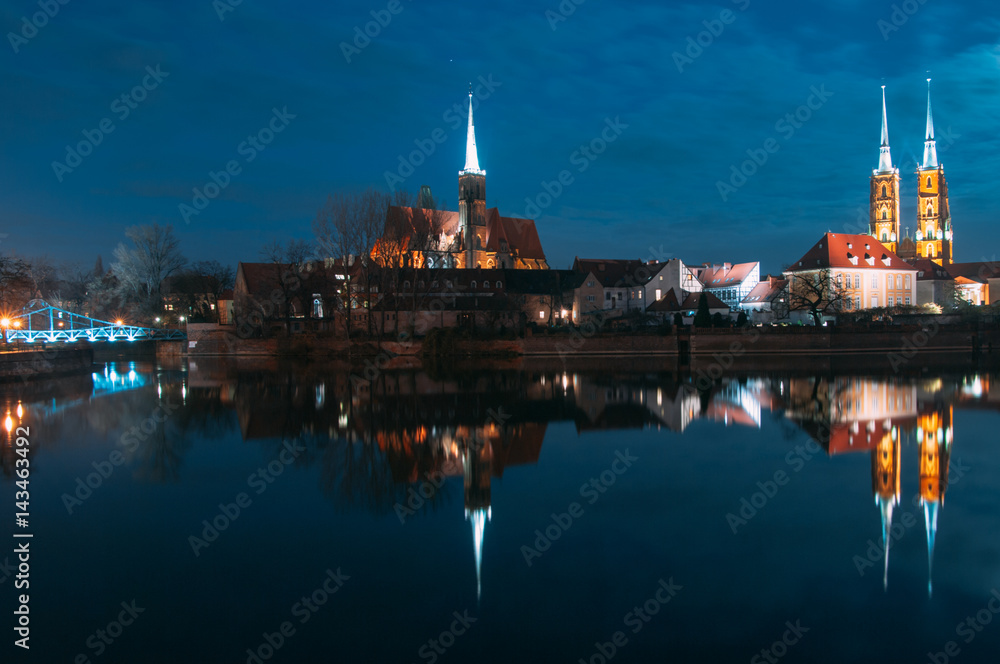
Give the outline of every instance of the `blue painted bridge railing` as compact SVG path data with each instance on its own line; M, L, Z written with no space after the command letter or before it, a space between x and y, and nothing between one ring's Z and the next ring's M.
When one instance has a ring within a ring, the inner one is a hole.
M127 325L122 321L109 322L91 318L57 308L41 300L32 300L24 309L21 315L1 320L6 342L21 341L31 343L40 342L45 343L86 341L91 342L103 342L153 340L182 340L186 338L185 332L180 330L160 329Z

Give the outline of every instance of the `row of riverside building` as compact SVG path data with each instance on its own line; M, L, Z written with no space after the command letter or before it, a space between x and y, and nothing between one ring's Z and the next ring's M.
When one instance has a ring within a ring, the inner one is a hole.
M953 228L943 165L938 163L928 79L927 124L923 161L916 170L918 207L914 236L900 228L900 175L890 156L884 85L882 99L882 127L879 163L870 176L869 234L825 233L812 248L778 275L761 275L759 262L686 264L678 258L662 261L576 257L571 270L550 270L534 220L501 216L497 208L486 208L486 173L479 165L470 92L465 165L459 173L458 212L432 209L429 187L422 187L417 206L388 208L383 236L366 256L331 259L298 266L240 262L231 300L219 303L221 323L238 323L241 317L299 329L331 329L345 320L354 328L392 332L467 325L479 328L517 328L528 324L582 324L599 312L603 319L642 313L648 319L674 320L677 314L690 323L704 292L711 313L734 317L742 310L755 323L810 320L797 294L803 284L825 282L839 312L947 302L957 295L978 306L1000 300L1000 265L991 262L953 263Z

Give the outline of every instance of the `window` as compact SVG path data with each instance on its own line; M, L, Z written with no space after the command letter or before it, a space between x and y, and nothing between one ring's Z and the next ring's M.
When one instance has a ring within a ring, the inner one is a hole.
M854 283L854 287L857 288L861 288L861 277L860 273L855 275Z
M881 188L881 195L882 197L886 197L887 195L887 189L885 185L883 184Z
M587 297L587 301L590 302L595 302L595 296L591 295L588 295Z
M501 289L502 287L502 282L498 280L495 285L497 289Z
M473 280L470 284L470 287L474 289L477 287L477 281Z
M906 296L905 299L905 303L906 305L910 305L911 304L911 300L910 296Z
M838 288L842 288L843 286L843 275L838 273L836 279L836 283Z
M905 287L906 289L910 289L910 285L911 283L909 274L905 275Z
M896 283L896 289L902 289L902 275L897 274L895 279Z
M539 317L540 319L544 319L544 311L539 311Z
M662 295L662 290L660 289L656 289L655 292L655 298L657 301L661 299Z
M605 300L607 301L611 299L611 293L609 292L605 292Z
M323 307L321 298L318 295L314 294L313 305L313 310L312 315L316 318L323 318Z
M484 288L490 288L490 281L488 280L484 280L483 285Z
M872 275L871 286L873 288L878 288L879 284L878 277L877 273Z
M860 310L861 308L861 296L859 295L854 297L854 301L855 299L855 309Z
M928 217L933 215L933 206L931 202L928 202L927 206L926 207L926 216L929 216ZM928 227L928 232L930 232L930 227Z
M890 308L894 306L894 297L892 296L888 296L888 303L887 303Z
M873 308L878 308L879 304L879 300L877 295L872 295L871 302L872 309Z
M935 255L935 248L933 244L928 244L926 245L927 251L927 256L932 259Z
M595 285L593 280L591 280L587 282L587 287L588 287L592 288Z
M888 210L884 209L882 211L882 220L887 220L887 211Z
M932 188L932 179L929 175L926 180L926 187L928 188Z

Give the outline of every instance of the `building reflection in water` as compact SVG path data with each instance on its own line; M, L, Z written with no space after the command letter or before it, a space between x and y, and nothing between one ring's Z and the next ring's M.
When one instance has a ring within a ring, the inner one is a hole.
M933 591L933 556L953 445L953 411L957 408L1000 409L1000 395L991 395L991 375L983 374L953 379L837 376L799 377L726 377L706 385L668 373L494 371L439 379L421 371L384 372L372 383L353 381L346 373L284 369L271 365L233 367L191 364L179 379L158 371L155 381L131 366L96 373L57 401L27 398L23 414L50 420L79 405L102 418L102 430L109 432L164 399L185 404L169 423L169 432L151 436L144 447L169 447L169 476L179 474L189 432L220 437L223 427L238 426L243 439L278 449L284 440L297 440L308 450L296 464L319 464L322 487L338 506L391 513L421 486L431 486L413 513L446 507L461 477L464 519L471 529L477 596L482 593L482 571L487 525L491 521L493 482L512 467L536 464L550 423L571 423L578 432L639 428L683 432L700 419L728 426L760 428L766 412L817 440L830 456L867 452L871 458L871 490L881 521L884 562L883 584L887 589L894 519L909 479L903 476L901 461L909 454L919 454L918 499L924 514L928 561L928 593ZM119 410L95 409L93 397L126 389L145 401L123 402ZM13 457L8 443L2 456L4 473L13 474ZM16 399L7 403L12 424L22 418ZM454 482L427 482L432 478L454 478Z

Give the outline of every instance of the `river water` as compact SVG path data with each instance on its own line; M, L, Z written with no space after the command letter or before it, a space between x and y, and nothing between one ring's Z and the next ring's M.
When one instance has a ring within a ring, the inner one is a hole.
M15 575L1 570L9 652L36 662L774 662L995 662L1000 651L1000 374L972 366L946 371L909 366L897 373L755 371L708 380L649 365L649 371L549 366L454 371L393 370L350 373L340 366L199 360L188 363L122 362L95 365L92 374L5 388L2 468L6 511L13 522L17 426L30 429L30 526L31 538L30 652L11 647ZM11 544L0 553L6 571L16 557Z

